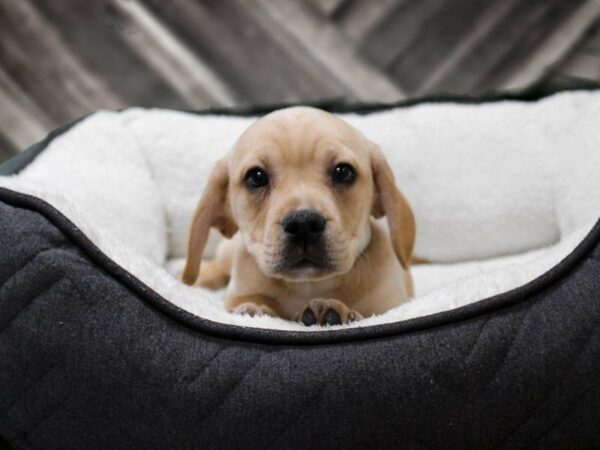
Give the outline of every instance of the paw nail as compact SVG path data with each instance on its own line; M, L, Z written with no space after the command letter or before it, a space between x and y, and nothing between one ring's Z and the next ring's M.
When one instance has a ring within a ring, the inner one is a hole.
M301 319L302 323L307 326L315 325L317 322L316 317L312 309L308 308L303 312Z
M328 309L325 314L324 317L325 323L331 325L339 325L343 322L341 322L341 318L337 311L333 309Z

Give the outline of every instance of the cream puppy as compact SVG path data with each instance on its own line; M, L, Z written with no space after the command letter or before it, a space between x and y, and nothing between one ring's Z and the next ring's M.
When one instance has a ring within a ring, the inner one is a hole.
M302 322L306 325L341 324L384 312L407 300L413 293L409 264L415 240L415 221L408 202L395 185L393 174L380 149L349 124L329 113L310 107L294 107L273 112L258 120L241 135L228 155L217 163L200 200L191 225L186 264L181 277L186 284L217 288L227 285L225 300L227 308L234 313L254 315L270 315ZM210 227L216 227L227 239L220 243L214 260L201 262ZM373 220L386 215L389 231Z

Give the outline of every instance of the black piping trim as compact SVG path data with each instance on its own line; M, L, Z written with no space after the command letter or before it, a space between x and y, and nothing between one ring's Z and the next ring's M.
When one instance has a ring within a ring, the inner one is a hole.
M192 329L215 337L272 344L291 344L308 345L341 343L384 338L449 325L453 323L473 319L479 316L506 309L529 300L565 277L600 243L600 219L572 252L559 263L537 278L515 289L451 310L407 320L392 323L347 329L311 332L276 330L229 325L211 321L194 315L174 305L113 261L64 215L48 203L36 197L0 187L0 199L8 204L40 213L56 226L96 264L149 304L176 321ZM68 130L82 118L49 134L47 138L27 150L28 156L19 155L0 166L0 175L14 174L21 170L46 148L52 139ZM392 105L365 105L363 111L375 111L409 105L405 103ZM482 103L509 99L504 97L478 99L461 97L464 103ZM457 102L453 98L445 97L439 101ZM409 104L422 103L429 100L420 99ZM237 112L228 109L232 115L241 115ZM212 114L207 111L198 114Z

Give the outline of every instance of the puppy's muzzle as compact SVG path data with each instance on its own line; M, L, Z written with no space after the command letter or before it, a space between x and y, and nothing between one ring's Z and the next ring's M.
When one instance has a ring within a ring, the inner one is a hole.
M286 246L285 253L285 259L282 263L281 270L288 269L301 268L309 266L324 267L328 265L326 252L324 242L324 235L327 221L321 214L313 210L299 210L287 214L282 221L282 226L285 237Z

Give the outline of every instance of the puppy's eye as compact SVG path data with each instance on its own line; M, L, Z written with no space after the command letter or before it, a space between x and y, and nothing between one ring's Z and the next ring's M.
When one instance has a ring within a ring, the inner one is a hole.
M356 177L356 173L354 169L350 164L342 163L335 166L332 173L332 177L333 181L340 184L344 184L348 185L354 182Z
M266 186L269 182L269 177L266 171L259 167L254 167L247 171L244 177L244 181L245 185L249 188L258 188Z

